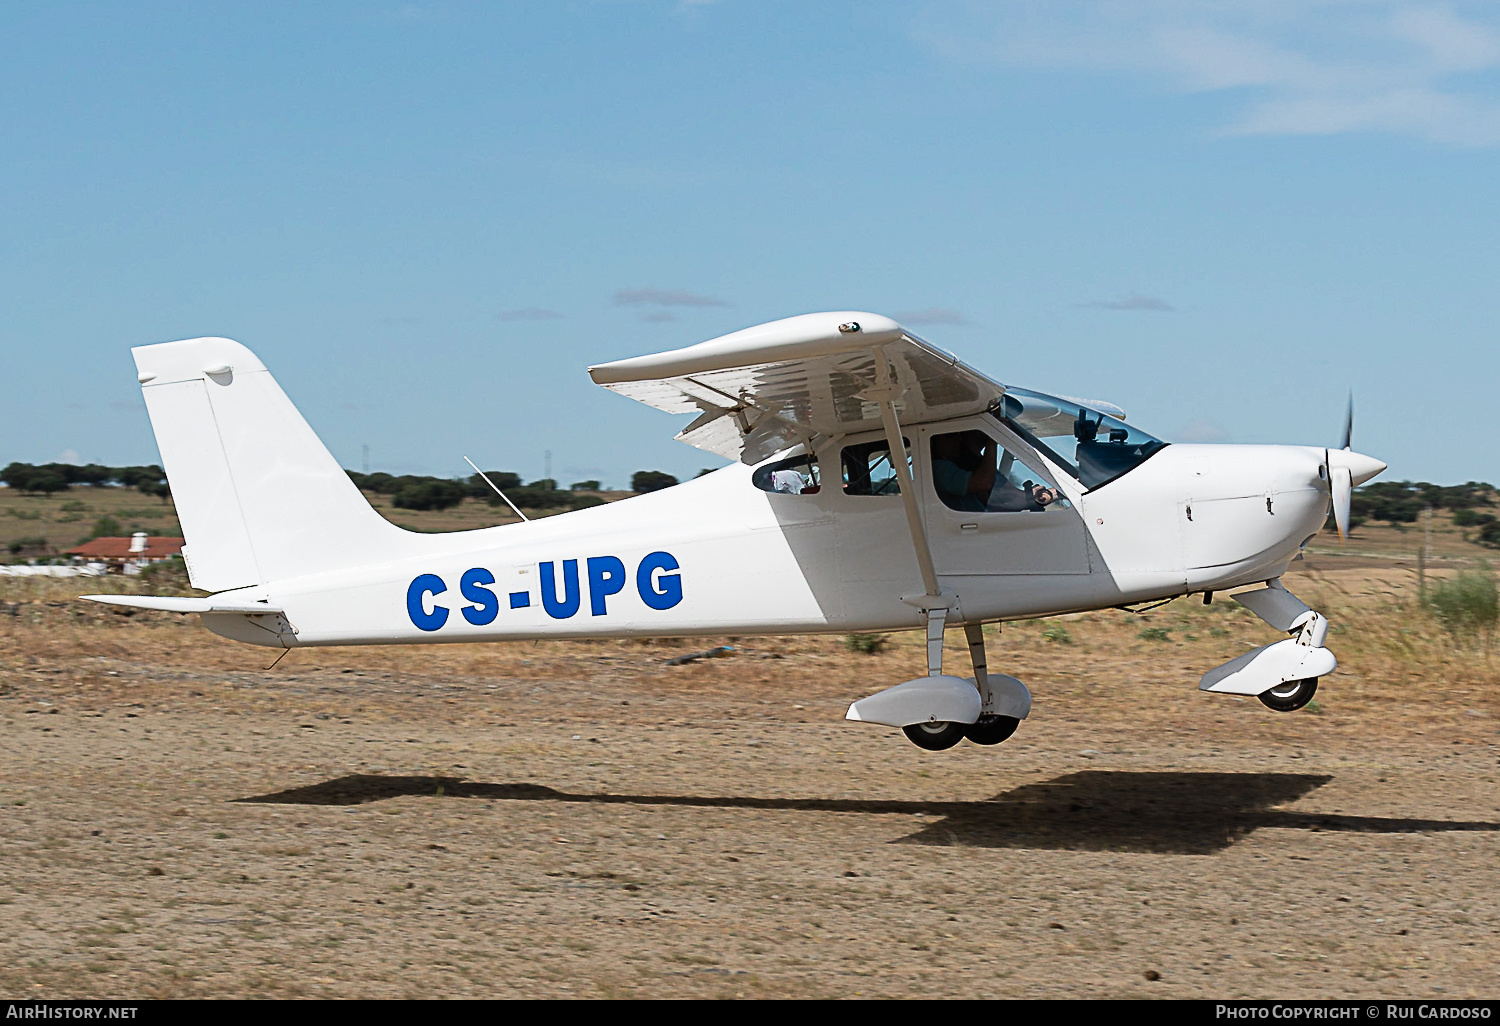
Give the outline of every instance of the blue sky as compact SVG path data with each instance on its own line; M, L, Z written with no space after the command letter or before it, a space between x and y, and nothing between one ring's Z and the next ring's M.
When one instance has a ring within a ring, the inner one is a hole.
M623 485L637 468L687 475L722 462L670 440L679 422L591 385L587 364L685 345L760 321L825 308L890 313L1004 382L1113 400L1143 427L1171 440L1337 444L1347 391L1356 393L1355 447L1389 461L1393 478L1500 480L1500 445L1486 439L1500 363L1500 12L1494 4L1305 0L1298 2L797 3L582 0L549 3L0 5L0 375L0 460L138 462L157 459L127 350L133 345L215 333L254 348L344 465L357 468L367 443L373 470L466 474L462 458L540 478L547 449L557 478Z

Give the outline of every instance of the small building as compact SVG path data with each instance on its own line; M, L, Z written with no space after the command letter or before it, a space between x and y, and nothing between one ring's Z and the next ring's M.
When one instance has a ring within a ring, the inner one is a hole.
M77 562L88 564L102 564L111 571L138 572L138 568L180 555L185 540L180 537L150 536L144 532L137 532L129 537L105 537L95 538L65 552Z

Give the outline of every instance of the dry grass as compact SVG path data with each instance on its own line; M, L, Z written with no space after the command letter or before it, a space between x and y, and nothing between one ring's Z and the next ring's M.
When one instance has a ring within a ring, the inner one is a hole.
M1037 697L1032 719L1004 746L921 753L894 732L841 721L848 701L922 672L921 636L896 633L874 654L851 650L839 636L424 646L297 650L267 673L273 653L209 636L192 617L99 608L71 596L139 582L0 579L0 799L8 853L0 869L0 989L15 997L851 996L1458 997L1500 988L1499 672L1472 648L1457 648L1417 601L1414 569L1387 565L1295 571L1287 586L1329 615L1341 669L1325 681L1315 710L1276 715L1255 702L1196 692L1202 671L1276 635L1233 601L1182 600L1141 616L1109 611L1005 625L991 648L991 666L1026 679ZM723 641L736 656L667 668L666 658ZM965 668L961 632L952 632L947 657Z

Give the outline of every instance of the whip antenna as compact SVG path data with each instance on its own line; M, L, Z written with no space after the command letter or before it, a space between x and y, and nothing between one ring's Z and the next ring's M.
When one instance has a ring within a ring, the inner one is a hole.
M491 489L520 517L522 521L529 522L529 518L506 496L470 458L465 455L464 459L476 472Z

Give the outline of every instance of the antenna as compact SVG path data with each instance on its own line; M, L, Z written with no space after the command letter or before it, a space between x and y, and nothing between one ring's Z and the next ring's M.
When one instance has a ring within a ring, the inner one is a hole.
M465 455L464 459L484 481L488 486L492 488L520 518L524 522L529 522L529 518L510 500L504 494L472 460Z

